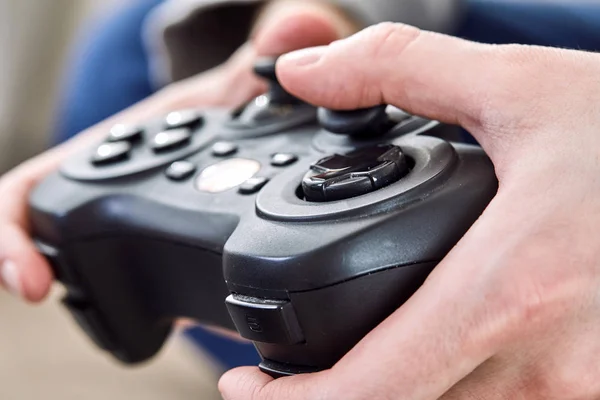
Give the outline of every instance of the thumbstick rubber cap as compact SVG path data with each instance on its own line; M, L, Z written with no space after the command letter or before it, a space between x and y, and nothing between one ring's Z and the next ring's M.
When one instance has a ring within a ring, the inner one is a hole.
M343 111L339 111L322 108L318 109L318 118L321 126L328 131L333 133L354 136L377 136L386 132L386 128L389 127L390 120L386 112L387 104L374 107L354 110Z
M276 66L277 58L273 57L262 57L255 62L254 66L254 70L255 74L267 80L276 82L278 81L276 73Z
M268 94L269 102L274 105L289 105L298 103L299 100L287 92L279 83L276 72L276 67L277 57L263 57L256 61L254 68L255 74L269 81L269 90Z

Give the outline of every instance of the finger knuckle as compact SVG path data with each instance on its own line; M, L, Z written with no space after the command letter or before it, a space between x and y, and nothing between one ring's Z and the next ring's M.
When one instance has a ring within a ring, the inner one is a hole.
M559 313L563 313L562 308L558 304L560 300L557 295L558 289L553 287L534 278L524 278L523 282L516 283L505 298L507 298L505 312L516 331L515 333L523 334L530 333L548 328L550 324L556 321Z
M421 31L416 28L401 24L385 22L370 27L355 36L352 40L336 42L332 46L332 52L338 59L338 64L343 65L352 80L339 81L338 87L331 91L329 95L332 103L339 108L346 108L351 105L356 105L357 99L362 106L384 103L384 88L381 81L382 77L389 76L383 69L388 68L396 64L395 60L402 56L404 52L420 35ZM395 86L395 82L385 82L385 86Z

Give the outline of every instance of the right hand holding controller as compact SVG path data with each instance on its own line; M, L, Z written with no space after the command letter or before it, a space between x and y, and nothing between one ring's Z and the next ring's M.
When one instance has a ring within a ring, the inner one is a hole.
M438 267L414 297L368 335L332 369L316 374L273 380L252 367L231 371L222 378L220 386L225 399L247 400L288 399L404 399L417 400L512 399L600 399L600 304L598 294L600 279L598 227L600 223L599 149L600 59L598 54L530 46L492 46L426 32L398 24L383 24L327 47L302 51L282 58L277 65L282 85L303 99L325 107L348 109L375 105L383 100L413 112L466 127L484 147L494 163L500 183L499 192L480 219ZM345 69L335 68L347 60L360 60Z

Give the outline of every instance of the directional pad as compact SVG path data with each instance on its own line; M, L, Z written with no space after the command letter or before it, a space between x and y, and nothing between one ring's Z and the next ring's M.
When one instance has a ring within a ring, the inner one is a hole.
M408 174L409 168L405 155L399 147L392 145L378 145L357 150L344 155L336 155L325 158L314 164L304 178L302 184L303 189L306 200L316 202L336 201L354 197L369 193L389 185L399 180Z

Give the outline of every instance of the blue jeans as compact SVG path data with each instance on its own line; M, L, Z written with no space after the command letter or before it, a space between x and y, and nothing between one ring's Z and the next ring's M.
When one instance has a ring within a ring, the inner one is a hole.
M145 17L162 0L137 0L89 32L82 42L79 52L74 55L69 73L69 82L64 92L56 135L57 143L64 140L151 95L153 91L149 78L148 61L142 44L141 27ZM476 41L495 43L520 43L594 50L600 49L600 6L596 5L506 3L502 1L472 0L457 35ZM227 368L243 365L254 365L260 360L253 346L239 344L209 333L199 327L188 331L187 335L211 354Z

